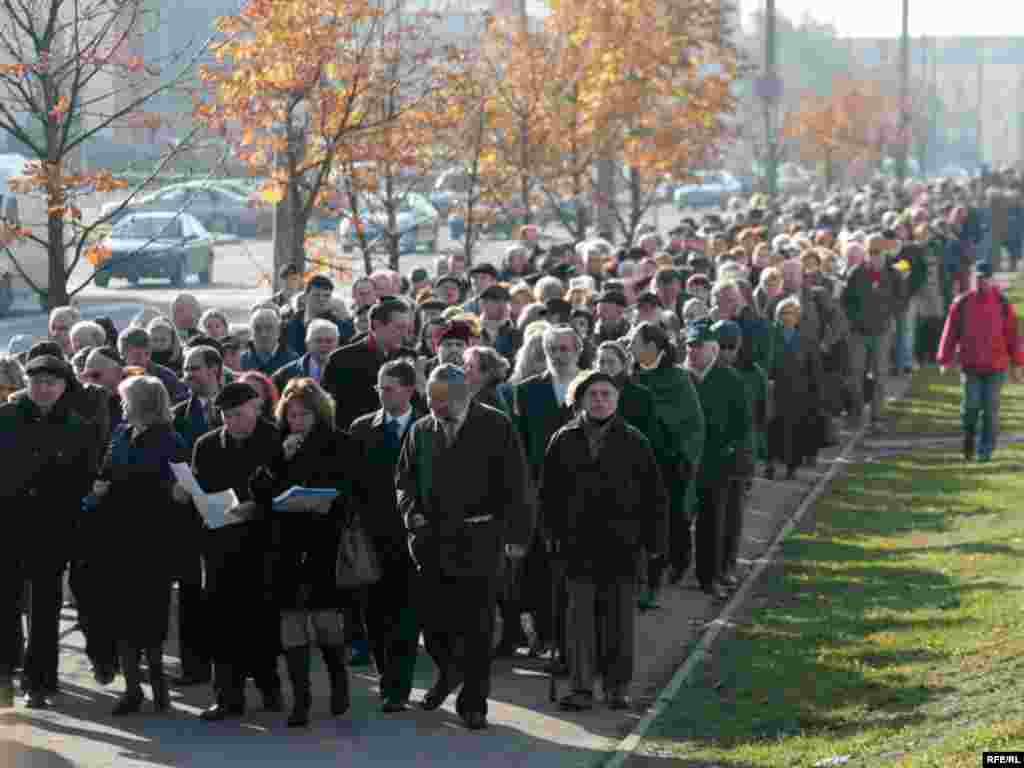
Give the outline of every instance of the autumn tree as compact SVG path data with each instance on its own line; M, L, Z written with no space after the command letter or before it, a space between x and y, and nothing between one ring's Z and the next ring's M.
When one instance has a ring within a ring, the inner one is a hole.
M201 75L208 88L205 97L196 102L195 113L199 120L221 131L233 125L242 128L234 142L238 155L256 171L270 177L262 191L263 200L276 206L275 267L287 263L303 264L307 221L316 209L329 209L344 197L334 184L339 157L353 164L381 159L358 156L372 146L366 136L381 132L415 107L419 98L431 89L429 68L423 69L433 53L429 45L423 45L426 14L405 9L401 0L247 0L239 14L217 20L218 37L210 47L216 62L202 68Z
M79 157L97 135L132 125L155 128L166 118L144 111L149 101L186 83L200 49L176 51L159 60L145 57L141 40L160 22L154 9L143 0L0 0L0 129L30 160L25 174L10 181L10 190L36 201L41 214L17 222L5 221L0 228L0 251L14 273L48 307L65 304L94 278L92 272L77 286L68 286L73 272L85 258L98 263L94 240L105 219L87 217L83 212L96 194L129 188L111 169L82 170ZM176 154L188 147L192 131L173 147L156 148L151 159L156 173ZM125 198L125 206L143 186L139 185ZM45 270L35 267L45 261Z
M837 77L829 97L806 94L799 109L790 115L783 132L786 136L797 141L799 154L805 162L821 168L825 187L831 188L845 167L856 161L877 161L882 155L889 139L880 128L892 110L892 103L874 82Z

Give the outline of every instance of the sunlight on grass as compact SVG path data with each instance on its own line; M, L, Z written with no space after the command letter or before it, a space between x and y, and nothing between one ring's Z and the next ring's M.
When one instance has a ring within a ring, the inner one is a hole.
M1024 445L999 448L991 464L966 464L955 451L926 451L853 465L814 510L815 532L790 538L783 548L785 567L770 569L755 591L753 616L717 646L709 661L655 723L639 754L670 758L673 765L751 767L808 766L837 755L851 755L851 765L977 766L983 750L1020 749L1024 743L1024 526L1019 500L1024 497ZM955 432L959 427L959 385L956 377L940 378L937 371L921 371L906 403L894 410L896 428L907 433ZM1024 405L1011 388L1004 395L1003 432L1024 432Z

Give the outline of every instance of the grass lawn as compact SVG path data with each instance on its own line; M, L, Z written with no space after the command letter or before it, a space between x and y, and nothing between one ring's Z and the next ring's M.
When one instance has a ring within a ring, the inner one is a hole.
M814 531L789 538L784 547L784 567L770 568L756 590L753 610L715 649L712 659L655 723L638 750L638 767L647 755L656 764L776 768L813 765L828 758L849 756L847 766L978 766L983 750L1024 749L1024 519L1018 499L1024 498L1024 445L999 448L990 464L965 464L957 452L927 451L852 465L814 509ZM960 394L955 379L940 380L936 372L922 372L896 425L913 432L955 431ZM1003 431L1024 433L1024 408L1012 406L1021 389L1009 386L1004 395ZM925 430L934 420L946 425Z

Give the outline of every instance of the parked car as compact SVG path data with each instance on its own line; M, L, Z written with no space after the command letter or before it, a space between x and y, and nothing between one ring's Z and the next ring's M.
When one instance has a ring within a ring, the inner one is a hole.
M673 196L676 206L680 208L710 206L724 207L730 197L741 194L742 187L739 181L731 174L726 171L697 171L693 174L697 181L677 186Z
M110 252L97 267L95 282L98 287L106 287L112 277L125 278L134 283L145 277L168 278L172 286L182 286L187 275L196 274L201 285L211 283L214 260L214 238L194 215L169 212L133 212L119 220L100 245Z
M397 210L396 222L400 253L415 252L421 245L429 252L436 252L440 232L441 218L437 210L423 194L409 191L402 197ZM359 211L358 219L364 235L371 250L382 250L387 248L388 215L383 203L378 197L367 195L368 204ZM351 251L362 243L350 214L343 214L338 228L339 238L344 251Z
M271 207L260 205L253 194L245 194L237 186L213 181L197 181L172 184L132 200L127 206L112 217L111 223L116 223L128 214L144 211L175 212L186 212L193 216L210 232L252 237L271 232L273 211ZM110 202L101 207L101 216L108 215L120 206L122 202Z

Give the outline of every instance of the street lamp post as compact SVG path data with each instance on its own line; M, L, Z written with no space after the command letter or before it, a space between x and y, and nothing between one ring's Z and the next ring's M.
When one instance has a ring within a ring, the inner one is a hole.
M900 45L900 113L899 122L900 126L897 161L896 166L897 176L901 185L906 179L908 162L910 123L909 105L910 91L910 50L909 27L909 0L902 0L902 23Z
M773 201L777 194L777 142L775 116L778 94L776 66L776 19L775 0L766 0L764 23L764 74L762 83L764 107L764 120L766 155L764 168L767 194Z

